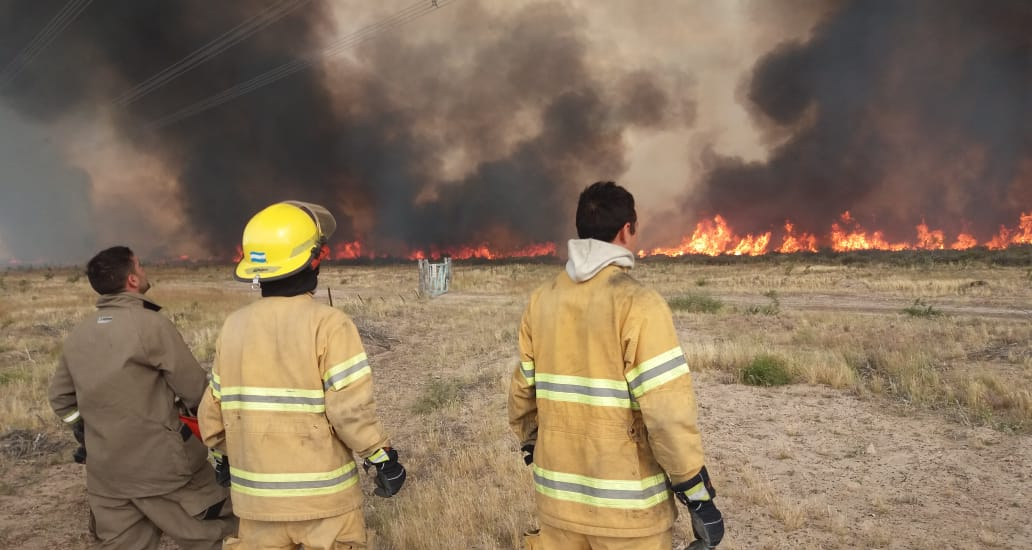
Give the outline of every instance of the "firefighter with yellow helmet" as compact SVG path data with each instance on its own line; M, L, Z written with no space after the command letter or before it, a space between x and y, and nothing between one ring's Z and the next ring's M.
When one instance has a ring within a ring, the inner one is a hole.
M711 548L719 544L724 532L722 515L713 502L714 492L704 461L691 376L666 302L658 293L641 285L627 273L634 264L637 219L632 194L612 182L599 182L586 188L580 196L575 220L579 238L570 240L566 270L533 292L519 327L520 362L512 374L508 405L510 423L520 441L527 465L532 465L540 533L528 537L528 547L549 550L671 550L672 525L676 517L675 498L688 507L697 539L690 548Z
M241 548L367 548L358 470L353 453L363 458L366 471L372 469L378 497L391 497L401 488L406 474L376 413L370 365L353 321L341 311L313 300L321 261L329 255L327 240L337 227L333 216L321 205L291 201L274 204L254 215L245 228L242 241L243 255L235 270L235 277L260 288L263 298L231 314L224 323L218 339L210 386L201 403L199 421L205 444L227 454L235 513L240 517L239 540L229 538L225 546Z

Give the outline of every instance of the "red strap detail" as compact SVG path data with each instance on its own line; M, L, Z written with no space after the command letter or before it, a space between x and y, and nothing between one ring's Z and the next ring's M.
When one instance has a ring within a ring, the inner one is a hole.
M322 261L330 257L330 248L325 244L321 246L321 247L318 253L311 263L311 269L315 269L318 268Z
M181 422L187 426L190 430L197 438L199 440L201 440L201 437L198 420L196 417L191 417L183 415L179 416Z

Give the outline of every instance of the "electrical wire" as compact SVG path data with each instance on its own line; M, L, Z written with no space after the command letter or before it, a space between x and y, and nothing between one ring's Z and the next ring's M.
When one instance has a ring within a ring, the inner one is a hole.
M421 0L384 19L338 39L316 54L307 56L281 65L244 82L240 83L209 97L196 102L146 124L146 129L157 130L175 124L185 119L214 108L311 67L323 59L337 55L366 41L385 31L407 24L457 0Z
M267 27L303 6L309 3L313 0L280 0L264 9L178 61L122 93L111 102L114 106L123 108L128 106L228 49Z
M0 89L14 81L28 65L56 39L60 34L64 32L92 2L92 0L70 0L0 72Z

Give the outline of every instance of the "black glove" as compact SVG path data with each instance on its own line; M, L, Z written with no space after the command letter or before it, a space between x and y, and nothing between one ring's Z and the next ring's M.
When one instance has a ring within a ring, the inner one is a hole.
M228 457L217 453L214 457L214 465L216 481L221 487L230 487L231 483L230 465Z
M531 465L534 460L534 454L535 444L527 444L520 448L522 452L525 453L523 458L526 465Z
M406 478L406 472L404 468L398 461L398 451L388 447L379 450L365 460L363 465L366 472L372 467L376 470L374 481L376 488L373 494L385 498L390 498L400 490Z
M724 527L722 514L712 501L700 501L689 506L693 532L698 542L702 542L707 550L713 548L720 543L724 535Z
M71 425L73 435L80 446L73 452L73 461L80 464L85 464L87 455L85 445L85 434L84 421L80 420Z
M691 515L693 532L698 541L703 543L705 548L712 548L718 545L724 536L724 527L721 513L712 500L717 495L704 465L698 474L691 479L673 486L672 489L677 499L687 507ZM694 543L691 547L702 546Z

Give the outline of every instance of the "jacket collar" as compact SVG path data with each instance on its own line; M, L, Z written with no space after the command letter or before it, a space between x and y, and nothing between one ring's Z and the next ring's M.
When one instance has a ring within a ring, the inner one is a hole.
M161 306L152 301L140 294L129 292L123 292L118 294L102 295L97 299L97 308L117 308L142 307L154 311L161 311Z
M599 273L603 268L609 265L614 265L625 268L632 268L634 264L634 255L627 249L617 245L593 239L570 239L568 243L569 260L566 265L566 271L572 280L579 283L589 280Z

